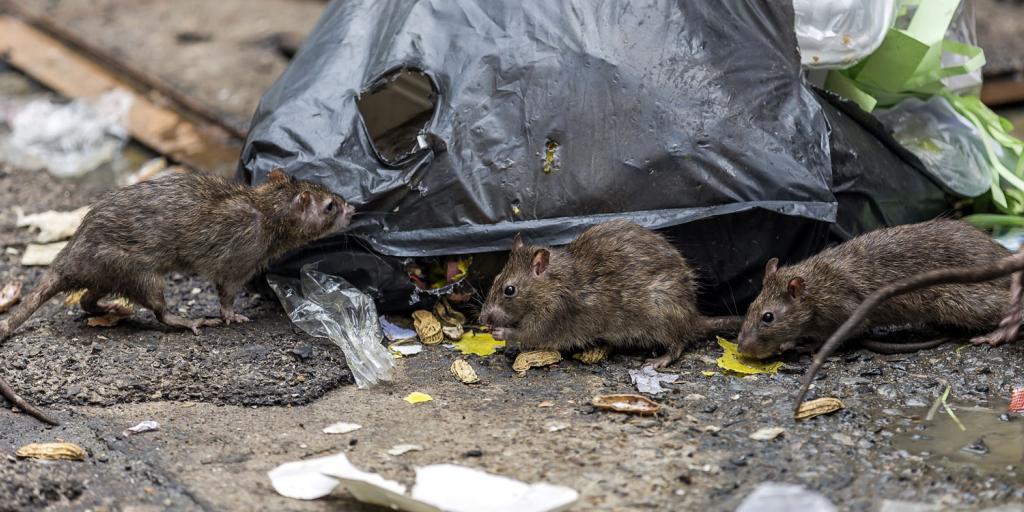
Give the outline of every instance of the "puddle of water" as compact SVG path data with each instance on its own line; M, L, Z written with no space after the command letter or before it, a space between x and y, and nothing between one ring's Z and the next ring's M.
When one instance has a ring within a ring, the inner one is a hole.
M940 407L931 422L925 420L929 407L909 408L906 412L916 418L913 423L914 427L893 437L893 447L912 453L921 454L955 463L973 465L988 473L1006 475L1012 471L1020 479L1024 479L1024 417L1006 413L1008 401L994 401L983 405L950 405L965 430L961 429L953 419ZM1007 466L1014 466L1010 471Z

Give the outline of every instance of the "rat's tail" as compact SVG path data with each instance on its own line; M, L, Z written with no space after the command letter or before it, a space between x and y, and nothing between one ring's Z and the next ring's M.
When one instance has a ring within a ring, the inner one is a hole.
M0 342L9 336L35 312L38 308L57 293L62 291L62 283L58 275L51 270L46 273L36 288L26 297L24 301L13 310L9 316L0 322ZM0 375L0 395L10 403L35 418L50 425L60 425L56 420L27 402L17 394L4 378Z
M63 290L62 282L58 275L51 270L46 273L36 288L4 319L0 321L0 342L8 337L36 311L43 304L55 295Z

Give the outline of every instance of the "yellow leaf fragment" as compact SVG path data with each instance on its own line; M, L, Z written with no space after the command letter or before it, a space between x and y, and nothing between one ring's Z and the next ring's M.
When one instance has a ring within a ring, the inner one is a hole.
M35 443L24 446L18 449L15 454L19 458L30 458L48 460L71 460L84 461L86 457L86 451L76 444L64 442L58 442L54 443Z
M718 373L714 371L701 371L702 375L706 377L712 377Z
M507 346L505 341L495 340L490 334L484 333L476 333L471 331L464 334L457 342L453 343L455 348L464 354L472 354L484 357L494 354L498 348Z
M839 399L832 397L825 397L805 402L801 404L794 416L795 420L809 419L817 416L831 413L844 408L844 404Z
M80 289L68 293L64 301L65 305L70 307L78 304L84 295L86 291L85 289Z
M429 394L418 392L413 392L404 398L405 401L411 404L415 404L432 401L433 399Z
M755 359L748 358L741 356L738 352L736 344L728 341L721 337L717 337L718 344L724 349L723 355L717 359L717 363L720 368L736 373L747 375L760 374L775 374L782 365L782 362L774 362L768 363Z

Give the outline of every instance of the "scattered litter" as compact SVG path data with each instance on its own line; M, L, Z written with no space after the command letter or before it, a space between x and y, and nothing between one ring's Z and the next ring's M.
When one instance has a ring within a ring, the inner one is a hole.
M190 290L190 294L193 295L198 295L203 291L199 288L193 288Z
M84 461L87 455L84 449L75 444L66 442L58 442L54 443L35 443L24 446L18 449L15 454L18 458L29 458L47 460L71 460Z
M541 367L551 365L561 361L562 357L560 353L556 351L526 351L519 354L512 365L512 369L520 374L520 376L524 375L527 370L534 367Z
M446 297L442 297L435 306L435 314L442 324L442 331L445 337L451 340L459 340L464 333L463 325L466 320L465 316L451 306ZM466 275L464 271L458 269L456 262L449 262L448 280L460 279ZM452 276L462 276L456 278Z
M464 333L464 328L460 325L453 326L442 326L442 332L444 337L450 340L458 340L462 337Z
M119 323L123 319L131 317L133 313L133 305L125 298L119 298L111 302L111 305L117 307L118 311L108 313L101 316L93 316L88 318L86 322L89 327L112 327Z
M19 207L15 207L14 211L17 217L16 226L33 230L38 232L35 242L43 244L65 240L72 236L89 210L87 205L76 210L59 212L52 210L35 214L25 215L23 210Z
M684 398L685 401L698 401L706 399L704 395L693 393L686 395Z
M785 429L780 427L765 427L767 428L762 428L750 434L749 438L754 440L763 441L773 440L781 435L785 432Z
M432 401L433 399L430 395L420 392L413 392L404 398L404 400L411 404L415 404Z
M766 482L761 484L749 495L743 501L736 510L736 512L836 512L836 507L825 496L807 489L800 485L782 484L771 482Z
M326 434L346 434L362 428L359 424L343 422L338 422L325 427L322 431Z
M948 415L957 425L961 431L966 431L966 428L955 414L952 409L947 403L947 399L951 389L951 385L947 385L947 386L940 398L943 407Z
M440 343L444 338L441 324L431 312L424 310L417 310L412 315L414 321L415 331L423 344L432 345Z
M724 350L723 355L717 359L717 363L720 368L736 373L747 375L756 374L775 374L782 365L782 362L766 363L755 359L745 358L738 353L736 344L728 341L721 337L717 338L719 344Z
M400 444L396 445L387 451L388 454L392 456L399 456L412 451L422 451L423 447L419 445L413 444Z
M845 446L852 446L856 445L852 437L846 434L838 433L831 434L832 439L836 441Z
M5 249L5 253L11 255L16 255L20 254L20 252L17 248L13 247L6 247Z
M585 364L596 364L606 359L608 354L607 348L603 346L598 346L572 356L575 359L580 361Z
M124 179L123 185L131 185L154 178L164 173L168 168L168 163L166 159L162 157L156 157L146 162L137 170Z
M495 340L489 333L477 333L470 331L462 336L459 341L453 344L454 348L467 355L472 354L484 357L494 354L498 348L506 347L506 341Z
M702 371L701 374L706 377L712 377L718 373L715 371Z
M674 383L680 376L676 374L669 374L657 372L651 365L645 365L639 370L628 370L632 382L641 393L654 394L659 394L668 391L660 385L663 383Z
M5 284L0 290L0 314L6 311L20 300L22 285L21 281L16 281Z
M417 338L417 334L415 330L403 328L391 322L383 315L380 315L379 320L384 336L390 341L395 342L399 342Z
M661 405L643 396L631 394L612 394L610 395L601 395L594 397L591 403L595 407L599 409L632 414L645 415L655 415L660 410Z
M391 352L381 344L384 337L381 331L379 319L373 299L341 278L317 271L317 262L301 267L301 281L274 275L267 276L268 283L277 295L292 322L306 333L315 337L326 337L342 348L347 363L359 388L364 389L380 383L391 381L395 363Z
M464 359L457 359L451 364L450 371L453 376L464 384L469 384L478 383L480 380L472 366Z
M548 432L557 432L569 428L570 424L563 422L551 422L547 424L547 428Z
M538 403L537 407L542 408L549 408L554 406L554 403L550 401L543 401L539 403Z
M961 451L972 454L976 455L981 456L987 455L990 451L990 449L983 439L980 438L969 444L962 447Z
M794 416L795 420L800 420L812 418L817 416L831 413L844 408L844 404L838 399L833 397L825 397L805 402L800 405Z
M397 357L403 357L415 355L421 353L424 348L423 344L412 341L416 339L414 336L414 338L396 342L389 344L388 347Z
M541 483L531 484L457 465L443 464L416 468L416 481L410 495L406 495L406 486L376 474L362 471L352 465L343 453L333 456L283 464L268 473L273 487L280 494L287 497L307 500L321 498L330 494L339 485L359 501L391 509L409 512L495 512L506 511L529 512L554 512L566 510L578 500L579 494L573 489Z
M1013 413L1024 413L1024 388L1017 388L1012 391L1011 400L1009 405L1008 412Z
M71 307L79 304L81 299L84 295L86 291L85 289L80 289L68 293L65 298L64 302L66 306Z
M721 431L721 427L714 425L708 425L704 427L703 426L702 431L705 433L713 434L717 433Z
M22 256L21 266L49 266L53 261L57 255L67 244L67 242L58 242L47 244L28 244Z
M129 135L123 124L132 102L132 94L122 90L113 90L96 98L80 99L64 103L55 102L45 99L28 102L16 111L7 122L11 130L10 135L0 140L0 154L4 154L5 160L17 167L29 169L44 169L59 177L81 176L118 157Z
M143 421L136 425L122 432L122 435L126 437L136 434L160 430L160 425L157 421L146 420L148 421Z

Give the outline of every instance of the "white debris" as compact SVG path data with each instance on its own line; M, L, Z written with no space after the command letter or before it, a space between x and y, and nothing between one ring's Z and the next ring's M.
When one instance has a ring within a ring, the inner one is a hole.
M641 393L656 394L668 391L660 385L663 383L674 383L680 376L676 374L668 374L657 372L651 365L645 365L639 370L629 370L628 372L633 383Z
M547 430L550 432L557 432L566 429L570 427L570 423L560 422L551 422L547 424Z
M284 464L267 473L274 488L281 495L297 499L316 499L326 496L339 486L345 489L358 501L406 512L446 511L451 512L554 512L566 510L578 500L579 494L573 489L541 483L531 484L461 466L445 464L416 468L416 481L410 497L402 484L355 468L343 453L338 455Z
M396 342L388 345L388 348L404 357L418 354L423 351L424 346L419 343L412 343Z
M45 169L57 176L66 177L83 175L112 160L119 154L129 135L124 125L133 99L131 94L122 90L113 90L96 98L82 99L64 103L44 99L31 101L16 109L6 121L11 130L10 135L0 139L0 154L4 154L5 160L17 167L32 169Z
M330 434L342 434L349 433L362 428L362 426L354 423L338 422L328 426L323 429L323 433Z
M74 234L89 209L88 205L73 211L49 211L27 215L22 208L18 207L13 208L17 218L16 227L26 227L38 231L35 242L44 244L68 239Z
M772 440L784 433L785 429L780 427L768 427L766 428L762 428L749 435L750 439L762 441Z
M387 451L388 454L392 456L399 456L412 451L422 451L423 449L422 445L410 444L400 444L396 445Z
M67 244L67 242L58 242L49 244L28 244L22 256L21 263L22 266L47 266L51 264L58 254Z
M735 512L836 512L836 508L825 496L807 489L800 485L784 484L766 482L761 484L741 503Z
M148 421L143 421L136 425L122 432L122 435L126 437L136 434L160 430L160 425L157 421L146 420Z

